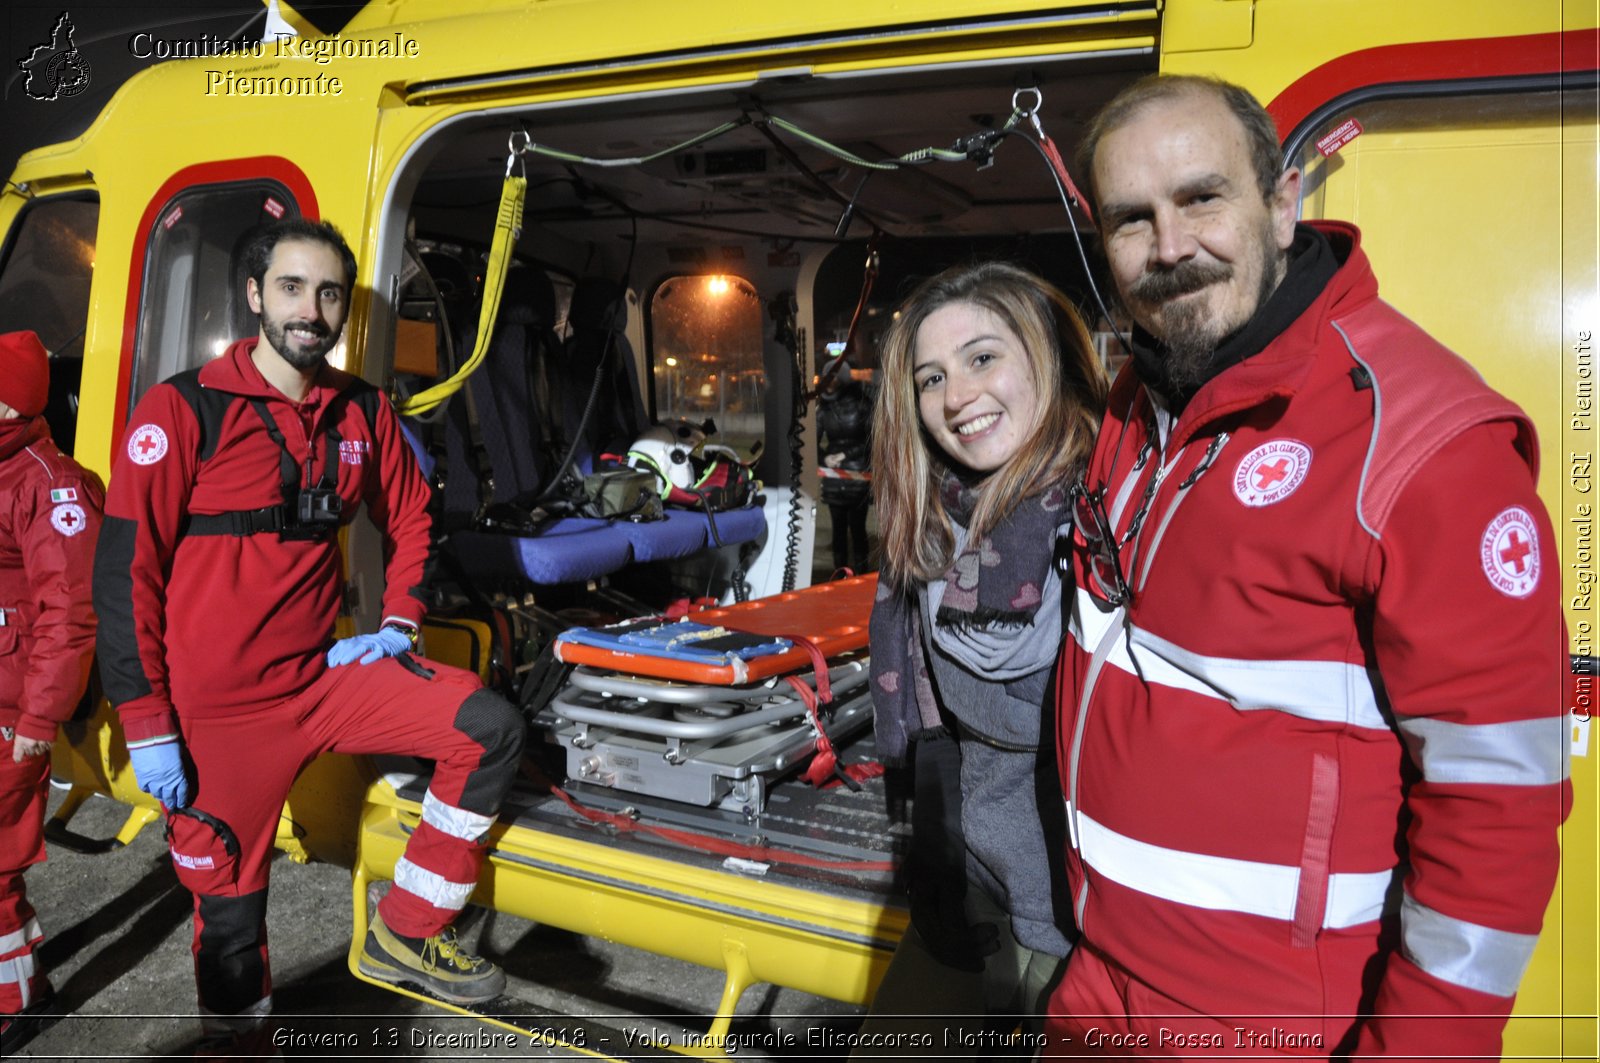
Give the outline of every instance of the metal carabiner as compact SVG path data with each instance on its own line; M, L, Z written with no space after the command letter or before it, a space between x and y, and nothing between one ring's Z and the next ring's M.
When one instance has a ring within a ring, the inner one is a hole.
M529 152L532 143L530 134L524 129L520 129L513 132L508 138L508 156L506 165L505 176L509 177L514 163L520 163L522 158ZM519 147L518 137L522 139Z
M1025 87L1014 90L1012 102L1014 111L1029 119L1037 134L1043 139L1044 134L1038 115L1039 110L1042 106L1042 91L1036 87ZM1023 93L1033 93L1033 106L1024 109L1020 102Z

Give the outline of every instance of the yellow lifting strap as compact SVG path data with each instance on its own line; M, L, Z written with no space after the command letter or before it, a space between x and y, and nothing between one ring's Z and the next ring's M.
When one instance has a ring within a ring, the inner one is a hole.
M469 358L454 375L400 403L396 411L402 415L418 415L434 409L463 387L467 379L485 360L502 296L512 252L521 228L527 181L524 174L511 175L511 161L519 154L514 148L512 157L508 162L490 252L486 265L482 303L473 350Z

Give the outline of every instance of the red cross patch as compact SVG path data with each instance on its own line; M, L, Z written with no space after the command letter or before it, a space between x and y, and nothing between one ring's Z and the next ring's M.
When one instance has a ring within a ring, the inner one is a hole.
M1267 442L1250 451L1237 466L1233 481L1233 489L1240 502L1249 507L1262 507L1281 501L1297 490L1306 477L1312 458L1312 450L1302 442L1290 439L1280 439Z
M84 510L76 503L63 503L55 506L50 515L51 524L61 534L68 537L76 536L86 528L86 516Z
M1513 506L1504 510L1489 523L1481 539L1480 555L1484 572L1492 585L1507 596L1521 598L1529 596L1538 584L1541 567L1538 528L1531 514L1521 506Z
M168 440L162 428L154 424L144 424L135 429L130 435L127 450L130 459L137 465L150 465L160 460L168 451Z

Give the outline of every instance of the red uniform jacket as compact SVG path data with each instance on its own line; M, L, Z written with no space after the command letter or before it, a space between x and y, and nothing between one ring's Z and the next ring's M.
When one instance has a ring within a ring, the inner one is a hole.
M1147 393L1129 373L1115 387L1086 482L1105 491L1132 600L1125 609L1105 605L1080 550L1077 598L1061 674L1061 761L1074 841L1067 868L1084 937L1139 982L1217 1024L1225 1046L1258 1049L1366 1054L1494 1057L1559 868L1558 829L1571 803L1563 693L1567 665L1556 538L1535 491L1532 428L1516 407L1488 389L1469 367L1381 301L1354 227L1320 224L1344 263L1312 306L1262 351L1209 381L1163 434Z
M102 676L108 695L121 714L130 746L178 733L174 714L227 716L292 697L321 675L343 597L344 581L338 540L282 541L275 531L244 535L187 533L191 516L255 510L282 502L281 450L248 400L263 400L301 474L310 460L313 482L335 468L344 524L352 520L363 502L383 538L386 573L383 616L418 626L425 610L418 592L430 548L429 492L389 405L376 389L347 373L325 366L304 402L294 403L266 382L250 358L256 339L237 341L220 359L154 387L137 405L115 464L95 578ZM336 454L327 454L330 423L340 438Z
M90 593L92 566L103 506L103 490L97 478L56 449L44 418L0 422L0 726L13 727L19 736L42 741L53 741L59 724L69 718L85 690L96 636Z

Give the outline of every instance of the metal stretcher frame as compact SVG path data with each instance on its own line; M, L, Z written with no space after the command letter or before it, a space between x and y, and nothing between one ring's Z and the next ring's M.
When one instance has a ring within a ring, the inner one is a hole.
M763 877L700 857L677 859L620 845L599 831L585 836L509 808L490 832L488 859L470 903L552 926L696 963L724 973L723 991L702 1044L726 1043L741 995L752 985L769 983L856 1005L869 1003L909 920L905 908L891 901L891 876L883 873L872 888L816 888ZM696 621L759 634L803 634L830 657L862 651L877 577L865 576L820 585L797 592L693 615ZM368 886L392 878L395 866L421 818L420 802L401 795L393 778L383 778L367 789L351 882L355 923L348 966L354 975L368 924ZM720 700L738 699L731 668L596 649L594 666L717 687L704 693L626 676L588 672L580 684L685 699L711 692ZM812 657L800 649L747 662L772 676L811 670ZM867 682L864 661L849 661L829 668L829 677L848 690ZM527 1024L479 1011L483 1020L525 1032ZM720 1057L715 1049L671 1047L673 1052ZM449 1008L437 1000L402 988L384 986Z
M776 678L745 688L677 684L579 668L539 720L566 752L566 774L572 780L698 806L737 809L752 818L764 810L771 783L793 768L807 763L818 750L818 728L834 747L870 725L871 711L866 660L856 659L829 670L833 700L827 711L814 717L797 688ZM786 678L812 689L813 675Z
M806 715L806 707L788 688L765 682L755 689L749 687L677 686L643 682L616 674L602 674L581 667L572 674L571 685L593 693L690 706L716 702L749 702L749 711L724 718L689 721L650 718L586 706L559 695L555 701L560 716L576 722L680 740L722 738L755 725L794 719ZM829 680L836 699L868 681L866 662L854 661L829 669Z

